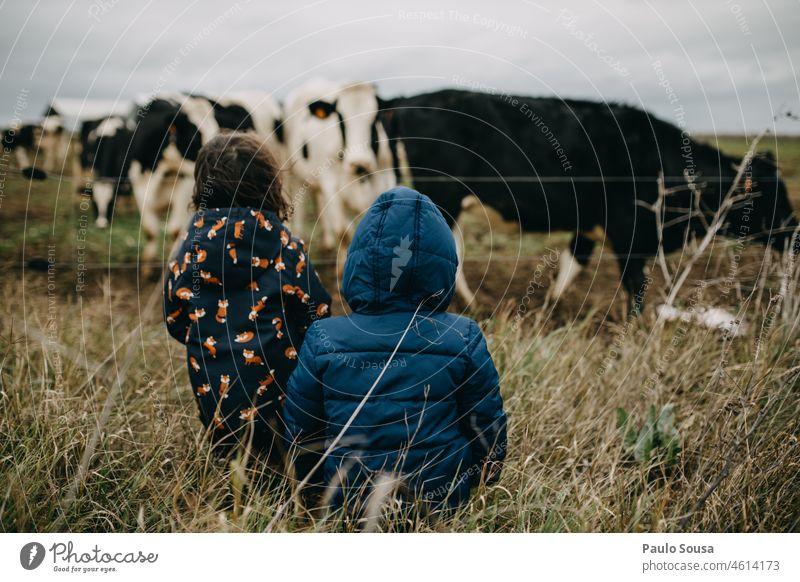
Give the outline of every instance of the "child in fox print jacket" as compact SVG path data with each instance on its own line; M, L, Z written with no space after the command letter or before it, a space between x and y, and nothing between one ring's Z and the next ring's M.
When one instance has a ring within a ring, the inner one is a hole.
M186 345L190 379L203 424L210 429L216 452L228 453L237 442L248 442L252 427L252 450L277 460L283 450L281 413L286 383L297 362L297 355L307 329L315 320L329 316L330 299L308 259L303 242L294 237L282 223L287 207L274 161L259 141L245 133L222 133L200 149L195 168L194 214L186 237L169 266L164 285L164 311L169 334Z

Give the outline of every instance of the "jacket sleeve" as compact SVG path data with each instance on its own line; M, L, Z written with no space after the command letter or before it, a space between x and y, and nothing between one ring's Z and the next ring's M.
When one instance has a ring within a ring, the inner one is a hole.
M185 245L181 245L176 255L168 264L168 269L165 275L163 292L164 298L164 316L168 331L171 336L182 343L186 343L187 331L191 323L189 318L190 304L188 300L179 297L179 292L184 293L191 290L191 284L184 286L185 276L180 271L180 261L185 251Z
M499 477L507 447L506 426L507 422L499 387L499 376L489 353L485 339L477 323L471 321L468 345L466 351L468 362L465 378L457 393L457 403L461 430L470 442L472 460L469 469L473 484L496 481Z
M298 356L298 363L288 382L283 413L287 439L294 450L292 455L298 480L304 478L321 457L327 423L324 417L323 388L315 347L316 341L315 327L311 326Z

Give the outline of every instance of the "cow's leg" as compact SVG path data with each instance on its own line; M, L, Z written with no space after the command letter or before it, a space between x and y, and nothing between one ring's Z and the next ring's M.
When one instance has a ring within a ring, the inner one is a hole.
M15 148L15 155L22 174L26 178L30 180L43 180L47 177L47 173L43 170L32 165L29 150L25 147L20 146Z
M185 177L176 178L172 193L169 217L166 228L167 235L170 242L174 242L185 230L190 217L190 208L194 187L194 181L192 177L185 176Z
M644 270L645 266L645 258L622 255L618 257L622 283L628 295L628 302L631 315L638 316L641 312L644 305L647 289L646 278Z
M467 305L471 305L475 300L475 296L470 288L464 272L464 256L465 252L461 226L457 219L452 226L452 231L455 242L458 259L458 267L456 276L455 289L456 293L460 296Z
M155 260L157 253L157 239L160 227L159 214L159 196L164 178L164 171L160 165L153 171L142 171L137 162L131 169L130 176L135 199L141 215L141 227L145 237L144 249L141 256L143 264L140 270L143 277L149 277L152 273L151 263Z
M560 254L558 272L557 277L551 292L551 298L556 301L562 297L580 271L588 264L595 244L595 241L581 233L576 233L573 237L568 247Z
M463 229L459 223L459 219L463 212L481 202L474 194L465 194L448 192L442 193L434 191L432 198L436 203L446 222L451 228L455 242L458 259L458 267L456 275L455 288L456 294L468 305L472 304L476 298L467 281L463 267L465 251L462 233Z
M338 182L333 174L328 172L323 174L320 178L320 184L317 209L320 225L323 231L322 236L323 247L328 250L333 249L346 229L342 200L338 193Z
M116 183L106 180L95 182L92 189L92 198L97 212L96 227L103 229L109 226L115 193Z
M42 165L45 171L49 173L54 171L55 167L56 153L57 146L56 145L56 136L46 135L40 141L40 150L43 160Z

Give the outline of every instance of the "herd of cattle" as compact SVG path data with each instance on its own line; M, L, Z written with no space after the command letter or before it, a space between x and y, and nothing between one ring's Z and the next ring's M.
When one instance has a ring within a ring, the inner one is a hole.
M686 132L641 110L624 105L583 101L501 95L451 89L383 101L367 83L342 84L319 79L310 81L290 93L282 104L267 93L228 94L223 100L188 94L162 94L137 107L130 116L112 116L84 122L80 130L80 189L91 195L97 212L97 227L108 226L117 195L132 193L139 209L146 242L142 257L147 265L156 258L156 240L165 219L168 234L176 238L187 225L193 185L193 166L200 146L223 129L255 132L284 168L286 190L294 210L294 228L302 235L308 208L314 207L320 236L314 241L328 249L346 240L350 218L364 211L380 193L400 182L415 186L437 204L459 238L458 215L476 198L527 232L570 231L574 236L563 254L553 292L557 299L587 262L596 243L611 245L618 259L622 282L632 300L643 289L645 264L663 248L666 253L681 248L690 237L704 234L729 193L738 197L718 233L798 253L797 221L774 159L768 154L756 155L744 169L736 166L742 162L690 138ZM41 123L9 129L3 134L4 146L14 152L25 176L38 180L55 167L57 146L65 132L58 113L51 108ZM475 299L461 271L457 291L468 302Z

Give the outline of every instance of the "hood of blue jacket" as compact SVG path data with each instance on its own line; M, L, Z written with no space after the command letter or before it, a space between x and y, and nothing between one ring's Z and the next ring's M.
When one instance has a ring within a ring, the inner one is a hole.
M342 291L353 312L369 314L408 311L413 311L424 301L423 311L445 311L452 299L458 262L455 244L451 231L435 204L426 196L410 188L398 187L381 194L367 212L357 229L349 249L344 271Z

